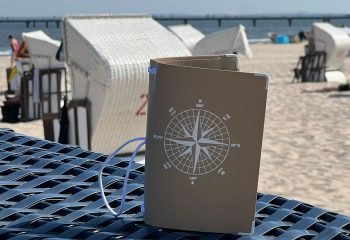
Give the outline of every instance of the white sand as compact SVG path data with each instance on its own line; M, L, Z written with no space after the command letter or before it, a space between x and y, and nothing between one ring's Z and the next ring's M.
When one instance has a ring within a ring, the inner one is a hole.
M337 86L337 84L324 83L290 84L294 73L290 70L295 67L298 57L303 54L303 44L293 45L254 45L253 50L255 57L250 60L241 58L241 71L259 71L268 73L271 77L268 98L260 173L259 190L264 193L271 193L298 200L344 214L350 215L350 183L349 179L350 173L350 92L339 94L339 92L325 93L301 93L302 89L319 89L326 86ZM346 60L345 69L350 71L350 60Z
M334 86L338 84L323 83L291 84L293 74L292 70L295 66L299 56L303 54L303 44L286 45L259 44L251 46L255 57L249 60L241 56L240 65L242 71L248 71L267 72L271 77L268 98L259 185L259 192L275 194L292 199L296 199L314 205L344 214L350 215L350 183L349 179L350 173L350 92L340 94L336 92L330 93L301 93L301 89L317 89L326 86ZM43 129L41 121L33 121L31 122L14 124L0 123L0 127L8 127L30 136L43 137ZM0 91L5 89L4 68L9 62L9 58L0 58ZM346 60L345 70L350 72L350 60Z

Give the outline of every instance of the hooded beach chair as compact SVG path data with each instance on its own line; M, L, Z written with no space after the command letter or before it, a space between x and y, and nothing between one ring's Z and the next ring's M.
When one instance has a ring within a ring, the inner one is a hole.
M63 44L65 59L69 67L72 86L72 101L68 109L69 123L69 142L99 152L108 153L123 142L135 136L144 136L146 132L146 119L148 84L148 66L151 58L178 56L187 56L191 54L186 46L176 36L147 15L93 15L91 16L66 16L63 20Z
M314 23L308 38L309 43L305 48L305 56L300 57L296 68L294 69L295 73L294 79L301 79L301 82L309 82L322 81L346 83L347 79L342 69L346 57L350 49L350 38L346 32L328 23L322 23Z
M22 34L22 37L28 50L31 61L34 66L33 78L25 82L22 88L22 96L25 98L23 110L25 120L28 120L40 118L44 113L54 113L56 114L60 111L62 96L65 91L66 84L65 83L65 64L56 60L55 56L59 46L60 42L51 38L42 31L35 31L33 32L27 32Z
M229 28L221 31L215 32L206 36L197 43L194 47L192 51L192 55L205 55L226 54L230 54L235 53L249 57L249 58L253 56L252 52L249 45L247 36L245 32L245 27L242 25L237 26L239 27Z
M193 25L187 24L184 24L180 25L173 25L168 27L171 31L181 39L188 48L191 52L192 51L194 47L199 41L205 37L205 35L197 29L192 26Z

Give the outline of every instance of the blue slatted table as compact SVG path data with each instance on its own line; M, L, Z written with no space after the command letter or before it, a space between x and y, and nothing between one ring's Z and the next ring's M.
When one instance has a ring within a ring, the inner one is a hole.
M107 212L99 192L97 174L102 162L106 159L105 155L84 150L76 146L63 145L19 134L9 129L0 129L0 239L24 240L29 239L125 239L211 239L234 239L244 240L281 239L350 240L350 217L331 212L294 200L289 200L278 196L258 193L257 197L256 212L256 226L254 234L250 236L242 236L225 234L188 232L177 231L150 226L144 223L141 208L143 197L144 165L135 163L131 173L128 188L127 204L121 217L115 218ZM114 158L109 166L105 170L104 183L106 187L106 195L113 208L119 207L124 175L128 164L126 158Z

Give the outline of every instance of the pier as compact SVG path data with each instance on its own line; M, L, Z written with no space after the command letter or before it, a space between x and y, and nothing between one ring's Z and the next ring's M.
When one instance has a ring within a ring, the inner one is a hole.
M46 18L23 18L7 17L4 17L0 18L0 24L3 23L24 23L28 29L29 28L33 27L34 29L38 23L44 23L46 28L48 28L50 23L57 27L58 28L60 27L60 23L62 19L63 18L58 17Z
M181 21L185 24L187 24L191 21L209 21L209 20L218 22L217 23L220 27L224 21L251 21L253 26L256 27L258 22L259 21L280 20L284 20L288 23L288 27L293 25L293 21L298 20L312 20L317 21L330 22L337 19L350 19L350 14L344 14L342 15L295 15L297 16L287 15L280 16L276 15L275 16L253 15L250 16L246 15L239 16L221 15L217 15L195 16L165 16L155 15L153 19L160 21Z
M158 21L172 21L181 22L185 24L195 21L213 21L217 22L218 26L221 27L224 21L252 21L252 26L256 27L259 21L280 20L285 20L288 26L292 26L294 20L308 20L328 22L332 22L332 20L350 19L350 14L343 14L341 15L283 15L279 16L277 15L273 16L269 15L244 15L240 16L234 15L205 15L191 16L169 15L154 15L153 18ZM35 28L38 23L44 23L46 29L51 23L59 29L62 19L61 17L41 18L23 18L5 17L0 18L0 23L24 23L27 28Z

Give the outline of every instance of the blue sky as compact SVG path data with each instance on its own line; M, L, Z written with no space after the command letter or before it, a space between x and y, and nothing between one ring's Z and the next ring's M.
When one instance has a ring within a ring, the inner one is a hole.
M0 16L4 17L9 16L60 16L71 13L103 13L138 12L154 14L230 14L234 15L241 14L285 14L304 13L308 14L312 13L316 14L320 13L325 14L337 14L350 13L350 0L251 0L0 0Z

